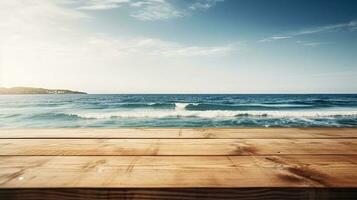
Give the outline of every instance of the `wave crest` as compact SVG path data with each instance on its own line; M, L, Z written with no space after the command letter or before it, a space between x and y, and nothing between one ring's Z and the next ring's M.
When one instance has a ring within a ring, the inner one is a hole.
M316 112L310 111L306 112L300 111L224 111L220 110L208 111L200 111L178 110L165 110L161 111L145 110L139 110L137 111L124 111L118 112L96 113L73 113L67 115L75 115L81 118L90 119L99 119L122 118L175 118L186 117L209 118L224 118L247 117L256 117L289 118L315 118L338 117L357 117L357 111L324 111Z

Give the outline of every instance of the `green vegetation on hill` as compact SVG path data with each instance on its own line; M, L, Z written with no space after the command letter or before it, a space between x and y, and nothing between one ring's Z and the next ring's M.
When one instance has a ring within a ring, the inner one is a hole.
M18 87L8 88L0 87L0 94L88 94L84 92L83 92L67 90L59 89L47 89L41 88L23 87Z

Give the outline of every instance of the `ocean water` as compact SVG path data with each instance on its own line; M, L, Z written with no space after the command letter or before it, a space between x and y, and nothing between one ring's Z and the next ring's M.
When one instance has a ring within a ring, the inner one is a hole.
M328 94L322 95L270 95L266 94L256 95L156 95L96 95L0 95L0 128L8 128L63 127L357 127L357 95L353 94L339 95Z

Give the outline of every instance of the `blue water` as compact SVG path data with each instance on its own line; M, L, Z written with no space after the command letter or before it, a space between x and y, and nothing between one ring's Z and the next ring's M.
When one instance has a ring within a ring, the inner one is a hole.
M0 95L0 127L4 128L27 127L357 127L357 95L353 94L347 95L332 95L327 95Z

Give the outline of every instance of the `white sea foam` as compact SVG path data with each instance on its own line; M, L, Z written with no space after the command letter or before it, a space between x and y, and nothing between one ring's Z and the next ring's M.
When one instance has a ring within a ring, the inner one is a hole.
M344 116L357 117L357 110L349 111L285 111L225 111L221 110L203 111L194 111L184 110L183 104L179 109L173 110L144 110L126 111L122 111L99 113L70 113L79 116L77 117L92 119L124 118L170 118L187 117L210 118L229 118L249 116L250 117L273 117L282 118L287 117L300 118L304 117L306 118L331 117Z
M195 105L196 106L200 104L198 103L175 103L175 110L180 111L185 110L188 105Z
M188 103L175 103L175 109L179 111L181 110L185 110L186 106L190 104Z

